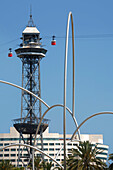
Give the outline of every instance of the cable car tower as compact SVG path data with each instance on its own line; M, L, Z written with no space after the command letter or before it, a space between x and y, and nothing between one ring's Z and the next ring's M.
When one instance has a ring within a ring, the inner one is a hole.
M40 40L41 40L40 35L40 33L34 24L32 17L32 14L30 14L30 19L27 26L24 30L21 37L22 41L19 48L15 50L17 57L21 58L22 64L22 87L34 93L41 98L41 94L40 75L40 61L45 57L47 50L43 48L42 48ZM33 145L33 136L36 132L36 129L39 123L41 116L41 102L31 95L23 91L22 90L21 101L21 118L17 119L14 120L14 126L16 129L20 134L20 143L23 139L24 144L26 141L24 138L24 134L28 135L27 142L28 144ZM43 151L43 141L42 134L48 126L48 119L44 119L42 123L40 128L39 133L41 137L42 149ZM32 154L32 150L31 148L28 152L27 159ZM18 163L21 158L20 154L19 154Z

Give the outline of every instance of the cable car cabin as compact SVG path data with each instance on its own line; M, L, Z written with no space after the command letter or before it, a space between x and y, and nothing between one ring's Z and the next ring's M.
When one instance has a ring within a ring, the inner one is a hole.
M9 51L8 56L8 57L12 57L13 56L11 51L10 53Z
M51 43L51 45L56 45L56 40L52 40Z
M56 45L56 43L55 36L52 36L51 46L52 45Z
M9 50L8 57L12 57L13 56L12 53L12 49L10 47Z

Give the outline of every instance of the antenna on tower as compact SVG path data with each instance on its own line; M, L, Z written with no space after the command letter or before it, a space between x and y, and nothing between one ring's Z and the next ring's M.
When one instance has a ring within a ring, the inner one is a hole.
M30 4L30 18L28 22L28 25L26 26L31 27L35 27L34 20L33 22L32 15L32 6Z
M30 4L30 18L32 18L32 6Z

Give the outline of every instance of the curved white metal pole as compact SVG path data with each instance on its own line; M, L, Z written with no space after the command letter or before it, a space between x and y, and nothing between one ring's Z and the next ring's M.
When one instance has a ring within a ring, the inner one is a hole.
M36 98L41 101L45 106L48 107L49 110L46 111L49 111L52 108L45 102L40 98L34 94L34 93L30 92L29 90L27 90L25 88L22 87L17 85L6 81L0 80L0 83L7 84L12 86L21 89L21 90L25 91L30 94L33 95ZM73 119L75 119L74 121L76 125L76 127L78 127L78 125L76 119L74 118ZM67 110L71 113L71 115L73 116L71 111L70 111L70 109L66 107ZM62 104L57 105L63 107L63 105ZM24 122L25 122L25 120L26 120L27 116L25 117ZM80 132L78 131L80 137ZM56 107L56 105L53 106ZM53 107L52 107L53 108Z
M63 147L62 145L60 149L57 153L55 159L55 161L58 157L63 148ZM67 143L67 144L71 143L75 141L80 142L82 140L80 140L74 139L76 140L71 140L68 142Z
M107 112L100 112L92 115L86 118L78 127L73 134L71 138L72 141L74 137L80 127L88 120L96 116L106 114L113 114L113 112L105 111Z
M12 83L6 81L0 80L0 83L2 83L10 85L20 89L24 91L25 91L33 96L42 102L45 106L49 108L50 106L40 98L36 95L28 90L22 87Z
M59 107L65 107L61 104L55 104L57 105L53 105L45 111L41 118L36 131L34 142L34 145L35 147L37 135L39 131L40 126L43 119L48 112L50 110L55 107L61 106ZM66 108L67 110L71 115L73 119L76 126L77 128L78 126L77 121L76 120L74 116L73 118L73 115L71 111L67 106ZM78 135L80 141L80 132L78 128Z
M63 169L64 169L62 165L57 162L57 161L47 154L45 153L41 150L36 147L26 144L17 143L13 143L15 144L12 144L5 146L1 148L0 149L1 150L14 146L23 146L31 148L43 154L51 159Z
M67 62L68 48L68 44L69 32L69 28L70 16L71 18L72 34L72 45L73 51L72 49L73 55L73 93L72 112L74 116L75 108L75 63L74 48L74 33L73 18L71 11L68 16L67 28L66 33L66 37L65 52L65 61L64 65L65 63L64 68L64 116L63 121L64 137L64 170L66 170L66 90L67 74Z

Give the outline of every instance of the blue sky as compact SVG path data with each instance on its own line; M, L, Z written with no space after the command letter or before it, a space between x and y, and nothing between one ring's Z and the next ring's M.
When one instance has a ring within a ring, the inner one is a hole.
M76 108L75 115L79 124L88 116L92 115L94 113L102 111L113 111L113 0L99 0L59 0L55 1L51 0L46 1L28 0L19 1L15 0L5 0L1 1L0 10L0 22L1 20L0 29L0 79L12 82L21 86L21 61L16 57L15 50L21 42L20 38L23 30L28 23L30 10L30 5L32 5L32 9L33 19L37 27L41 31L42 42L44 46L48 51L46 57L41 62L41 89L42 99L46 101L50 106L57 103L63 103L63 82L64 60L66 26L67 18L69 11L72 11L74 19L75 36L76 72ZM0 105L1 111L0 128L0 132L9 132L9 127L12 126L12 119L20 117L20 112L21 94L20 90L10 87L6 85L0 84ZM81 133L99 134L103 134L104 139L104 143L110 146L109 152L113 152L113 137L112 133L113 125L112 121L113 117L112 115L105 115L96 117L90 120L84 125L81 128ZM62 125L63 111L60 107L56 109L52 110L48 113L47 118L51 119L50 126L50 132L56 132L63 133L63 123ZM72 82L72 67L71 44L71 39L69 39L68 72L67 95L67 105L71 110L72 97L71 92ZM74 124L69 114L67 112L67 133L73 133L75 128ZM52 35L56 35L57 44L54 48L50 44ZM13 58L8 58L7 56L9 47L13 47ZM43 106L43 111L46 109ZM91 38L88 38L89 34Z

